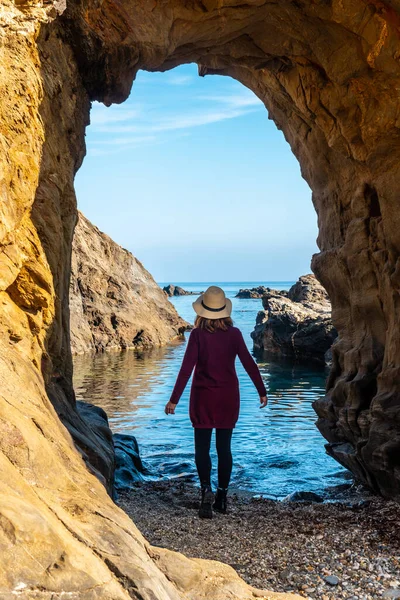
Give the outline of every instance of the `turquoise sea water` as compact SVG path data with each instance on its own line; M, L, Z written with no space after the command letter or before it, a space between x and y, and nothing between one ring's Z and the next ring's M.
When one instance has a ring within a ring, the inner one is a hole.
M325 453L324 440L315 426L316 416L311 405L312 401L324 394L326 372L305 366L293 366L257 360L269 394L269 406L260 410L257 392L240 363L236 365L241 389L241 406L240 417L233 436L234 468L232 482L238 487L274 498L281 498L296 490L322 491L326 486L339 484L345 475L345 471ZM112 429L116 432L131 433L137 437L143 459L153 478L170 477L186 477L196 480L193 456L193 430L188 417L189 384L173 416L166 416L163 410L171 392L183 357L185 343L179 342L145 352L128 351L76 357L74 363L74 382L78 398L101 406L107 411ZM293 282L259 282L217 283L233 301L233 322L241 329L250 350L253 344L249 334L253 329L257 312L262 309L261 300L234 298L239 289L264 285L277 289L289 289ZM171 299L180 315L191 323L195 319L192 306L195 296L182 296ZM202 291L213 283L173 282L189 291ZM213 449L213 461L215 466L216 457Z

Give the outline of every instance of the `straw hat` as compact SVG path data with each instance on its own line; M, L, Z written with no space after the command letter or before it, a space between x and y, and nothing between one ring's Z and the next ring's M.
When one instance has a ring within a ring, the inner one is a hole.
M232 303L230 299L226 298L224 291L220 287L214 286L210 286L192 305L194 310L199 316L210 319L217 319L230 317L232 310Z

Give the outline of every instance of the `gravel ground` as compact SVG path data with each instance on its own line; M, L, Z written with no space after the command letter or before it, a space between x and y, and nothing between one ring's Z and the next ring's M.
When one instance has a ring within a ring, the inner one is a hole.
M187 556L219 560L233 566L244 580L255 587L277 591L295 592L307 598L317 598L321 600L369 600L381 598L400 598L400 504L372 497L366 500L316 504L282 503L237 492L230 495L229 515L216 514L212 520L200 520L197 515L199 491L191 483L166 481L162 482L137 484L130 492L121 494L118 503L128 513L145 537L154 545L182 552Z

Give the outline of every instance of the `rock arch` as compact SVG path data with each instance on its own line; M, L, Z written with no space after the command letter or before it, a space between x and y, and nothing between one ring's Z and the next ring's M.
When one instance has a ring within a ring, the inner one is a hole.
M142 598L219 597L215 590L199 591L204 565L179 558L193 576L186 588L172 569L171 553L150 549L126 517L112 504L98 480L89 474L59 419L73 432L84 457L99 477L111 479L112 459L77 413L72 388L68 325L68 286L71 240L77 212L72 180L84 157L84 131L89 119L90 101L121 102L126 98L138 69L165 70L186 62L198 62L201 75L217 73L232 76L254 91L264 102L272 118L285 135L310 186L319 222L319 254L313 258L313 269L331 296L334 322L339 332L326 398L317 403L318 425L327 439L331 453L370 486L388 496L400 496L400 402L399 359L400 211L397 205L400 157L399 114L400 3L396 0L152 0L68 0L66 7L62 1L3 0L0 10L1 39L0 156L2 200L0 207L0 410L1 518L0 537L4 558L0 590L67 590L80 597L128 598L142 593ZM237 582L237 598L248 592Z

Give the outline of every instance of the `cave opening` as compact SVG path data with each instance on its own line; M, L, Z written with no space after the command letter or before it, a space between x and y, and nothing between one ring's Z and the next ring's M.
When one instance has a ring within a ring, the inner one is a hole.
M362 2L338 13L332 3L307 6L300 3L232 5L208 4L172 5L168 3L152 7L129 4L123 14L92 6L81 14L81 4L70 3L55 34L40 38L45 93L40 108L42 123L60 122L57 130L48 129L50 144L46 140L32 219L44 247L55 292L59 300L46 344L48 355L45 377L50 378L51 369L65 373L65 387L72 395L68 323L69 250L76 213L72 179L82 160L84 128L87 123L90 101L101 101L108 105L126 100L138 71L161 72L195 61L203 74L227 74L253 91L263 102L301 164L302 174L312 190L312 199L318 215L318 253L313 256L312 269L328 292L332 303L334 320L341 340L335 347L329 392L316 406L319 428L330 444L331 452L369 486L392 496L392 482L376 447L386 456L385 407L398 401L390 393L394 371L387 369L381 377L382 366L396 364L397 339L394 318L397 298L392 292L397 280L398 218L392 206L396 166L396 135L388 106L396 107L395 80L391 50L398 40L394 23L384 6L380 12ZM63 184L59 215L46 197L48 181L54 174L53 164L59 165L62 157ZM376 395L365 409L352 378L380 377ZM62 63L68 76L52 87L52 78ZM57 226L62 233L57 244L51 234ZM389 461L391 475L397 483L393 464ZM109 25L113 33L109 39L105 33ZM55 222L49 227L45 217Z
M93 223L141 260L158 281L168 283L194 281L293 281L310 271L311 256L318 250L315 241L317 234L316 214L310 201L310 189L300 173L299 165L282 133L268 116L265 106L253 92L232 78L214 75L199 78L197 64L187 64L163 73L138 72L129 98L122 104L108 107L95 102L91 110L91 123L86 132L87 156L75 179L78 207Z
M398 210L400 155L399 131L399 11L395 1L333 0L332 1L253 0L250 3L220 0L117 1L69 0L68 2L2 2L2 84L5 92L0 95L2 197L1 205L1 440L2 487L2 528L5 540L1 589L5 594L90 594L92 590L103 598L125 598L134 593L171 599L185 596L218 598L234 593L237 598L255 594L239 581L233 571L214 563L194 561L159 547L150 547L130 520L111 500L115 454L102 410L82 416L73 393L69 329L68 280L71 266L71 241L76 218L74 175L82 162L90 101L123 102L139 69L159 72L192 61L201 65L202 74L225 73L252 89L268 108L270 116L284 132L313 192L313 201L318 213L320 253L313 258L313 269L331 295L334 319L341 338L335 348L328 392L318 404L319 426L329 445L329 451L359 479L381 495L398 499L400 494L399 357L400 211ZM300 543L289 520L282 540L283 513L280 510L275 521L278 527L276 554L285 558L284 569L272 568L269 589L276 581L276 574L289 575L286 566L297 555L302 595L309 565L314 565L316 547L320 566L328 553L338 557L344 542L353 540L355 557L364 540L372 543L371 556L376 555L377 534L389 552L376 566L377 572L394 557L397 549L387 545L388 525L393 525L392 539L396 541L395 505L376 499L376 523L371 537L370 521L363 509L350 512L346 507L338 519L338 536L330 526L317 545L303 544L305 533L313 535L321 525L320 519L310 528L309 507L302 514ZM253 521L267 543L265 556L271 556L271 538ZM358 564L354 593L360 589ZM298 554L298 549L312 548L311 554ZM370 589L370 569L367 569L366 589ZM359 530L368 521L364 539ZM398 580L398 563L391 573ZM258 556L249 561L259 568ZM386 587L380 584L378 594L383 595Z
M331 453L369 487L388 495L398 494L397 468L387 456L386 407L399 406L394 384L399 344L396 325L397 297L392 291L398 287L399 218L396 211L398 134L393 117L397 109L397 54L398 36L396 11L385 4L357 0L351 3L259 2L239 5L221 2L143 4L132 2L121 12L88 5L85 14L80 12L81 3L69 5L64 21L73 45L79 72L89 98L110 104L126 100L137 71L163 72L189 62L199 63L201 74L229 75L253 91L266 106L272 119L283 132L301 166L302 174L312 190L312 199L318 215L318 253L313 256L312 269L329 294L340 341L335 346L329 392L316 406L319 429L328 441ZM360 410L363 402L353 390L352 378L378 378L377 393L367 408ZM109 25L113 35L104 35Z
M119 105L92 104L90 125L86 131L87 156L75 179L78 207L94 224L138 258L162 286L174 284L193 294L213 283L222 286L234 304L233 322L243 331L249 350L253 350L252 334L258 313L263 309L261 298L235 299L240 289L261 286L287 291L299 277L310 272L311 255L316 252L317 224L309 187L302 177L297 158L258 97L240 82L231 77L212 75L199 78L197 65L192 63L159 73L139 71L128 99ZM123 342L125 315L111 314L109 342L104 341L107 336L107 316L101 323L101 332L94 332L96 349L135 347L140 355L121 357L75 357L75 390L78 398L103 406L113 427L136 435L142 454L155 474L160 467L169 476L183 469L192 477L194 467L185 458L191 453L192 431L184 407L177 420L180 433L177 437L175 425L165 422L162 436L157 440L147 434L152 427L160 427L159 414L176 377L184 347L152 351L142 345L151 340L146 322ZM321 435L315 427L315 416L311 403L323 394L326 370L313 366L276 366L257 353L264 378L269 381L273 406L271 424L258 422L257 406L240 365L238 373L243 385L244 431L235 442L238 454L244 448L248 469L237 468L237 484L246 487L253 484L277 499L292 493L291 479L299 481L299 488L317 491L344 472L325 452ZM190 296L169 298L181 317L192 324L194 320ZM124 288L120 273L104 273L113 286L105 292L108 300L118 301ZM265 458L264 478L255 466L260 449ZM107 268L109 255L119 260L107 244L103 268ZM71 299L71 320L75 323L75 295ZM289 331L286 344L298 357ZM141 300L146 301L150 292L140 287ZM152 458L165 452L168 457L160 463ZM94 272L94 262L90 269L81 264L79 271ZM305 455L301 462L297 458L300 446ZM165 445L174 448L172 460ZM160 385L153 385L155 371ZM253 442L248 441L249 431L253 431ZM189 385L182 405L188 401ZM149 409L153 395L155 409Z

